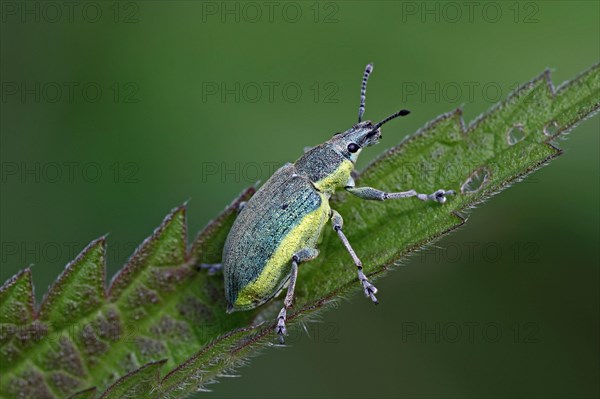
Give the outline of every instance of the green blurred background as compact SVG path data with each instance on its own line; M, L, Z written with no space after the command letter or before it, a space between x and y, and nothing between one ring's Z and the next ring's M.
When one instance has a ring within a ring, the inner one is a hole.
M363 68L368 61L376 64L369 86L366 117L378 120L402 107L412 109L412 116L388 125L382 145L363 155L359 167L439 114L463 105L467 122L517 86L551 67L556 85L600 60L600 9L597 1L475 2L219 2L181 1L75 2L71 9L63 3L2 1L1 40L1 147L2 165L1 228L1 281L32 263L38 301L69 260L92 239L109 232L109 279L170 209L189 199L188 228L191 237L245 187L269 176L275 166L298 158L304 146L315 145L355 123ZM542 397L598 397L599 393L599 118L583 122L562 144L565 155L472 212L468 225L406 261L378 282L381 305L375 308L357 293L290 339L289 349L268 349L238 371L242 378L222 380L206 398L265 397L437 397L441 398Z

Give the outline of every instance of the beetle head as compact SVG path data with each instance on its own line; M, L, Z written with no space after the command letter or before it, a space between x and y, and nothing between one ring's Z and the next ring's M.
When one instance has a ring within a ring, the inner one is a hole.
M366 66L363 76L358 117L358 123L345 132L336 134L328 143L334 147L337 152L342 154L352 162L356 162L358 156L363 148L369 146L377 144L382 137L380 128L384 124L397 117L409 115L410 111L406 110L401 110L391 115L378 123L374 124L370 121L361 121L365 111L367 81L373 70L373 64L371 63Z
M394 114L375 124L370 121L364 121L360 122L344 132L335 134L329 142L335 149L353 162L355 162L362 149L369 146L377 144L382 137L381 130L382 125L397 117L407 115L411 112L407 110L402 110Z

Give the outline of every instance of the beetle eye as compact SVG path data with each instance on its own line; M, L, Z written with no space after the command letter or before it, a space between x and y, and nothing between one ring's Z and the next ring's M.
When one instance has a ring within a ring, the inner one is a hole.
M360 148L360 146L355 143L350 143L347 148L350 153L356 153Z

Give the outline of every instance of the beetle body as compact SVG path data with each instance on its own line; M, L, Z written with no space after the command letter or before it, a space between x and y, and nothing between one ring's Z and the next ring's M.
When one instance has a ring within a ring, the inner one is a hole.
M238 216L227 239L224 249L224 270L226 278L225 287L229 311L250 309L260 305L272 298L289 279L291 268L290 261L295 253L304 247L315 247L320 233L329 216L328 196L316 190L310 182L299 176L293 164L286 164L275 173L255 194L244 207Z
M345 186L350 178L359 151L352 153L348 152L346 142L357 141L358 136L366 134L373 128L370 122L365 122L354 127L344 134L334 136L331 140L308 151L294 164L287 164L276 171L245 205L236 219L225 244L223 258L226 294L229 311L245 310L256 307L268 301L283 287L290 277L290 261L293 255L304 248L315 248L325 223L332 216L328 201L335 190Z
M225 278L225 290L229 312L252 309L270 300L288 283L288 288L283 307L279 314L276 329L281 341L286 333L285 322L287 310L292 304L299 264L313 259L318 255L317 244L326 222L331 219L333 228L349 253L358 271L358 278L367 297L378 304L375 294L377 290L369 281L362 271L362 263L352 248L342 230L343 222L341 215L330 207L329 201L335 190L342 189L365 200L383 200L415 197L423 201L432 200L442 203L455 191L438 190L432 194L420 194L413 190L402 192L389 193L369 187L356 187L352 175L357 158L364 148L378 143L381 137L381 126L394 118L407 115L408 111L402 110L375 124L370 121L361 121L364 110L367 79L372 70L370 63L364 72L358 123L344 132L336 134L328 141L309 150L293 164L287 164L277 170L242 208L229 233L224 247L222 264Z

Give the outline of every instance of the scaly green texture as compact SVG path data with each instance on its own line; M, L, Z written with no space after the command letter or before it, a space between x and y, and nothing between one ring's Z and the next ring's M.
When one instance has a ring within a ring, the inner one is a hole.
M106 242L104 237L92 242L65 270L50 289L39 308L35 308L30 269L26 269L9 280L0 290L0 396L7 398L134 398L183 397L230 370L260 347L274 342L273 324L280 300L255 310L226 315L222 275L209 276L205 271L197 272L194 265L219 261L224 240L234 219L236 206L255 192L251 187L199 234L191 247L187 247L185 205L174 209L152 235L137 249L123 269L113 278L109 288L105 287L105 268ZM600 109L600 66L596 65L573 80L554 90L547 71L523 86L503 102L465 127L459 109L441 116L372 163L359 178L359 184L392 191L402 188L413 188L428 193L440 188L457 190L458 194L443 205L412 200L391 201L384 204L364 201L342 193L331 204L345 217L346 233L363 260L366 272L374 278L404 256L464 223L465 219L460 213L538 168L561 153L553 141ZM331 303L346 291L359 289L349 256L328 228L320 245L321 257L300 268L294 310L288 317L290 325Z

